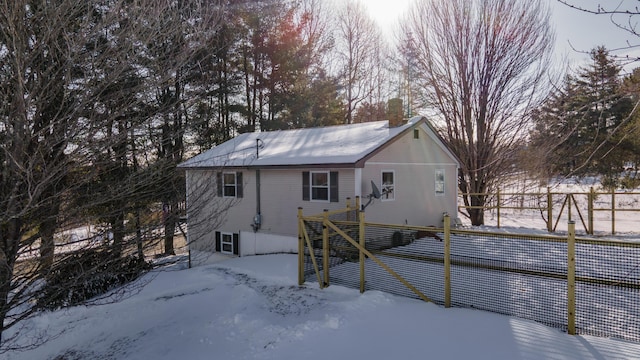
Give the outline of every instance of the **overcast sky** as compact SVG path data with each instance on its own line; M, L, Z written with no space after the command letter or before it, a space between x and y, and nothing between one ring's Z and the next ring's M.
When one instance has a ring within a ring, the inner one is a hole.
M573 67L582 63L590 57L586 54L582 54L573 50L572 47L578 50L587 52L596 46L603 45L610 49L624 48L629 44L640 44L640 38L631 35L615 27L609 15L597 15L585 13L568 7L559 3L555 0L544 0L549 2L552 10L552 22L555 26L557 43L556 54L558 59L567 58ZM414 0L361 0L369 9L371 15L381 26L386 31L390 32L402 13L406 11L409 5ZM638 6L638 0L568 0L589 9L597 9L599 4L612 7L605 10L613 10L613 7L620 5L621 8ZM636 49L616 52L618 55L634 53L640 57L640 51ZM622 15L615 18L618 22L628 23L628 17ZM640 63L636 62L626 68L639 67ZM640 22L640 16L632 20Z

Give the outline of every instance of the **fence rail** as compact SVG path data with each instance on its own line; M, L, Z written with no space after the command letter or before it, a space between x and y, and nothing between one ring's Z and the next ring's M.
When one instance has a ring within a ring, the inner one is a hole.
M570 221L579 220L586 234L594 234L594 223L599 222L609 222L611 235L616 233L616 214L632 212L637 213L640 220L640 192L596 192L592 186L588 192L552 192L548 187L546 192L502 192L498 190L496 193L459 193L459 196L480 196L489 199L483 206L459 205L457 209L479 209L496 211L497 219L497 227L501 228L501 222L505 210L532 210L539 211L549 232L555 232L562 217ZM608 219L597 218L597 214L609 215Z
M365 213L356 206L341 211L306 217L299 208L299 283L316 280L321 288L335 284L366 290L378 290L429 301L445 306L473 308L529 319L575 334L613 337L640 342L640 253L640 243L576 238L575 223L570 221L567 236L547 236L482 232L453 228L449 216L445 216L444 228L405 226L365 222Z

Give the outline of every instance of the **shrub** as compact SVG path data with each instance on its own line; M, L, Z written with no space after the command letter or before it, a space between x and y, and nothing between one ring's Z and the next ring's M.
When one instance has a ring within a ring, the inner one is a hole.
M118 287L133 281L146 271L151 268L150 264L133 256L119 257L114 256L110 251L102 249L91 249L79 251L66 256L55 264L51 270L45 277L45 283L37 298L37 306L42 309L53 310L69 306L79 305L97 296L102 295Z

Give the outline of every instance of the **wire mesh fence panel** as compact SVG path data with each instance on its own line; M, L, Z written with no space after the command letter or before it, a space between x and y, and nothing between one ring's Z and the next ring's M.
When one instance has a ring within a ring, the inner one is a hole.
M493 233L452 229L450 239L450 281L452 306L478 309L532 320L566 331L568 330L568 247L566 238L523 234ZM439 304L445 304L444 229L422 228L364 223L365 248L373 258L368 256L362 262L358 245L360 224L345 215L327 226L328 246L323 248L323 221L317 217L304 221L304 227L309 239L305 244L304 268L306 281L323 281L327 269L330 283L359 289L364 279L364 290L377 290L408 297L426 299ZM585 239L576 239L576 332L580 334L613 337L640 342L640 243ZM312 262L312 258L317 262L318 272Z
M443 247L441 242L429 236L422 236L416 231L373 226L369 225L366 229L366 241L365 248L397 275L429 299L437 303L443 303L444 278L443 273ZM372 259L367 258L364 265L365 290L377 290L413 298L422 298L418 294L386 269ZM336 269L331 269L331 282L348 286L355 283L352 279L356 278L359 287L359 262L344 263Z
M478 233L471 235L454 233L451 237L451 253L452 273L451 277L452 301L453 306L475 308L532 320L566 330L566 296L567 292L566 277L566 242L536 240L511 234L507 237L491 234Z
M588 240L578 240L576 247L576 330L578 334L615 337L635 341L640 341L640 244L636 243L607 242Z
M315 266L317 265L321 271L323 265L322 256L322 221L304 220L304 230L308 238L309 242L305 241L304 244L304 273L305 281L317 281ZM315 260L315 265L312 259L312 256Z

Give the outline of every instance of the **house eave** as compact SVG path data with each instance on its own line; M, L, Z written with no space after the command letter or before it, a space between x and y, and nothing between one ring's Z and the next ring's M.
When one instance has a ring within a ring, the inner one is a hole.
M351 169L364 166L363 162L361 166L359 166L360 162L359 161L355 163L328 163L306 164L286 164L264 165L250 165L236 166L232 165L224 166L204 166L180 167L177 169L186 171L195 170L203 171L208 170L226 169L233 170L253 170L257 169L264 170L275 170L298 169L325 169L329 168L334 169Z

